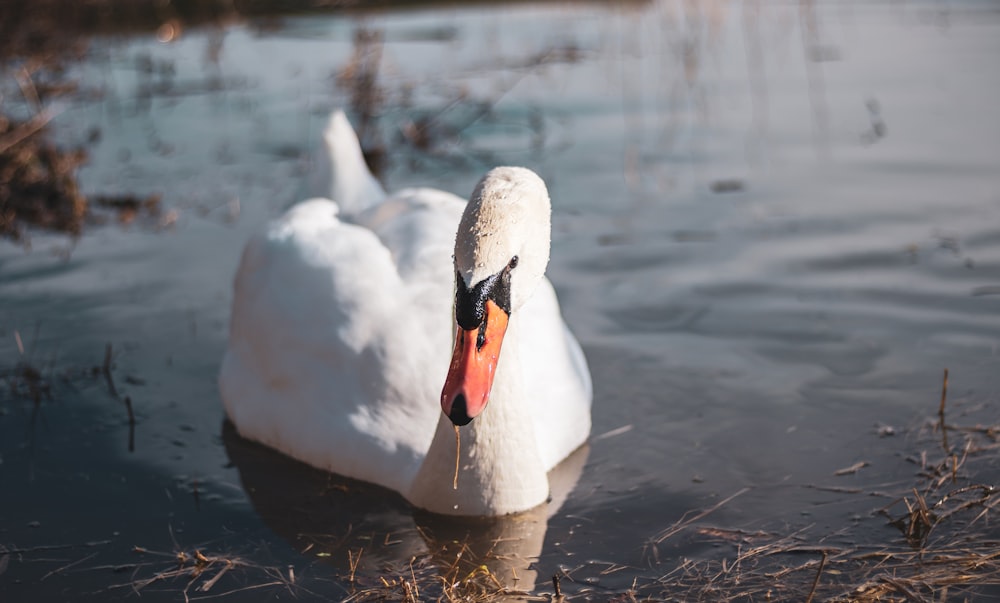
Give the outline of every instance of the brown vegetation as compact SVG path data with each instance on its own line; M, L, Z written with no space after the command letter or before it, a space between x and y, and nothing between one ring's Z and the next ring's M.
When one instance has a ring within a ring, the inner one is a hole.
M538 591L517 590L491 569L503 563L493 550L478 558L469 546L455 541L436 551L427 551L400 565L364 570L359 568L364 549L347 551L349 573L338 577L349 601L437 601L474 603L514 599L532 601L745 601L910 602L977 599L984 588L1000 588L1000 536L993 525L1000 500L1000 487L973 481L987 465L995 463L1000 446L1000 425L961 426L944 422L943 403L937 420L928 422L923 441L928 448L907 458L916 468L914 479L898 492L804 486L825 490L865 500L889 499L889 503L873 511L873 517L883 516L899 532L896 538L861 533L861 524L847 525L830 534L821 534L810 525L787 532L749 531L713 525L707 520L748 490L742 490L705 509L692 511L651 538L646 545L653 569L669 563L672 569L655 579L647 569L636 574L631 588L615 592L590 586L594 579L607 574L634 571L626 566L608 564L602 571L592 564L562 570L549 581L540 578ZM138 589L159 580L184 579L184 592L211 589L225 572L238 568L260 572L264 579L248 588L275 588L304 595L309 589L295 582L295 572L253 566L240 558L179 552L177 564L147 577L137 570L131 586ZM708 558L661 562L655 548L680 535L702 542L714 542L734 553Z
M76 170L84 162L86 155L82 149L61 150L41 133L50 115L43 111L28 121L17 123L0 114L0 235L16 239L22 238L25 225L31 225L76 235L80 234L87 211L87 201L79 190L76 180Z

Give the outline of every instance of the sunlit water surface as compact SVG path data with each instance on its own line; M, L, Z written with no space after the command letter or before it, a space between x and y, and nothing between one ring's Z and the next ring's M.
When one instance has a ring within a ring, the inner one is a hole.
M802 5L658 2L647 5L522 5L307 17L190 31L169 45L148 37L92 40L87 60L73 68L86 93L61 105L54 129L66 145L95 139L81 182L88 193L162 194L168 216L92 229L77 241L36 233L30 251L6 242L0 248L0 341L5 367L16 363L15 329L53 386L52 401L3 400L0 409L0 542L10 549L65 545L6 557L0 582L4 600L83 598L127 597L130 583L168 567L175 548L232 554L296 576L300 597L339 598L349 591L349 552L365 551L359 572L371 576L460 539L485 552L499 537L524 589L551 592L549 577L563 570L566 593L593 589L598 597L669 573L685 558L731 555L737 545L691 529L655 544L676 521L737 495L695 525L806 534L805 541L899 540L899 534L875 511L892 501L863 493L907 491L917 468L906 459L930 445L925 422L936 415L943 368L951 369L950 404L971 423L996 423L1000 386L1000 120L995 107L1000 87L1000 15L989 2ZM547 179L555 208L551 278L591 364L595 387L593 439L564 479L577 484L554 514L490 527L445 524L413 513L397 496L329 478L241 440L225 427L215 379L226 335L231 281L245 239L298 197L317 133L330 109L351 102L342 72L352 59L359 27L381 33L380 109L367 141L386 148L386 188L428 184L466 195L484 170L496 164L527 164ZM137 420L131 440L126 411L98 371L110 342L116 390L131 400ZM269 573L243 569L217 591L269 582ZM427 146L405 139L406 125L435 116ZM142 596L176 599L183 582L148 585ZM974 466L977 481L996 483L1000 469L992 462ZM272 587L245 591L239 598L290 594ZM870 464L849 476L833 474L860 461ZM168 556L135 553L133 545Z

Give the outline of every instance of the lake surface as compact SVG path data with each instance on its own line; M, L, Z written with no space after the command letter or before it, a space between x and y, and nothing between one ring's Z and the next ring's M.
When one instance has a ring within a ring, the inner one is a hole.
M0 367L10 385L19 359L38 367L53 393L38 404L6 387L0 403L0 600L80 600L136 597L136 585L177 567L176 550L238 557L245 562L203 591L204 579L192 583L191 598L240 591L231 598L339 599L384 576L451 568L460 545L517 589L546 594L558 573L564 593L600 601L634 587L662 598L671 592L664 579L692 560L723 561L761 539L795 536L815 562L822 547L906 547L906 539L879 512L919 485L921 465L942 455L937 420L944 368L949 368L948 421L967 426L1000 424L1000 69L1000 11L990 2L870 4L670 3L456 7L292 17L189 30L168 44L146 35L91 39L85 60L69 67L82 93L59 102L52 132L62 144L86 144L91 154L80 183L88 194L161 194L165 214L90 229L78 240L35 232L30 248L0 243ZM382 177L388 189L427 184L466 196L484 171L496 164L528 165L546 179L554 204L551 279L590 363L595 388L593 440L563 468L564 503L518 520L463 524L415 514L395 495L316 472L239 439L225 423L215 381L227 332L231 282L244 241L301 194L319 129L332 108L350 105L355 72L377 56L379 103L365 141L384 150ZM994 452L968 456L961 476L971 483L998 484L1000 461ZM163 579L143 586L141 600L178 600L188 580ZM827 598L845 592L831 577L816 592ZM976 538L1000 542L995 517ZM114 392L102 371L109 344ZM382 44L358 43L358 30ZM137 419L129 426L126 395Z

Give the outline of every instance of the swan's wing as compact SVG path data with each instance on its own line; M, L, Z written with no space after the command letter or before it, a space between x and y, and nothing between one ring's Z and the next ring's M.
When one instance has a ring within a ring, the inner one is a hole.
M562 318L556 293L548 279L543 279L530 299L519 311L523 313L521 329L525 341L521 344L526 389L533 398L533 406L536 410L533 416L540 453L547 472L585 442L590 433L592 388L590 373L582 350Z
M466 201L450 193L434 189L422 188L411 188L399 191L383 202L356 216L353 220L374 232L389 251L403 281L412 286L432 285L440 289L442 304L450 309L450 302L454 294L454 270L452 258L456 231ZM450 337L450 327L444 330ZM447 346L450 350L450 340Z
M422 331L427 351L426 365L431 372L425 377L433 384L435 407L439 411L438 401L450 361L453 325L454 271L452 257L454 246L454 234L466 202L453 194L433 189L414 188L403 190L356 217L357 222L372 231L387 249L394 264L409 304L420 311L407 317Z
M226 411L242 435L269 445L314 466L402 491L416 471L430 443L440 410L437 401L440 377L434 376L435 344L427 338L423 315L433 312L402 281L390 251L370 229L338 220L336 203L317 199L301 203L247 244L237 276L229 342L220 377L220 387ZM447 370L448 331L445 325L444 360L440 372ZM446 296L443 324L448 320Z

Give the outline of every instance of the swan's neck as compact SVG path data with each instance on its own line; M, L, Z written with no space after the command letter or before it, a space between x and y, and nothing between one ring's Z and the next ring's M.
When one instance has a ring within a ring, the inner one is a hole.
M441 414L432 443L407 497L414 505L436 513L472 516L499 515L527 510L545 502L549 493L547 476L539 452L531 414L533 405L547 403L536 399L524 388L518 316L515 312L511 315L499 358L489 403L480 415L467 426L460 428L461 436L457 489L453 488L456 449L454 427L448 418Z

